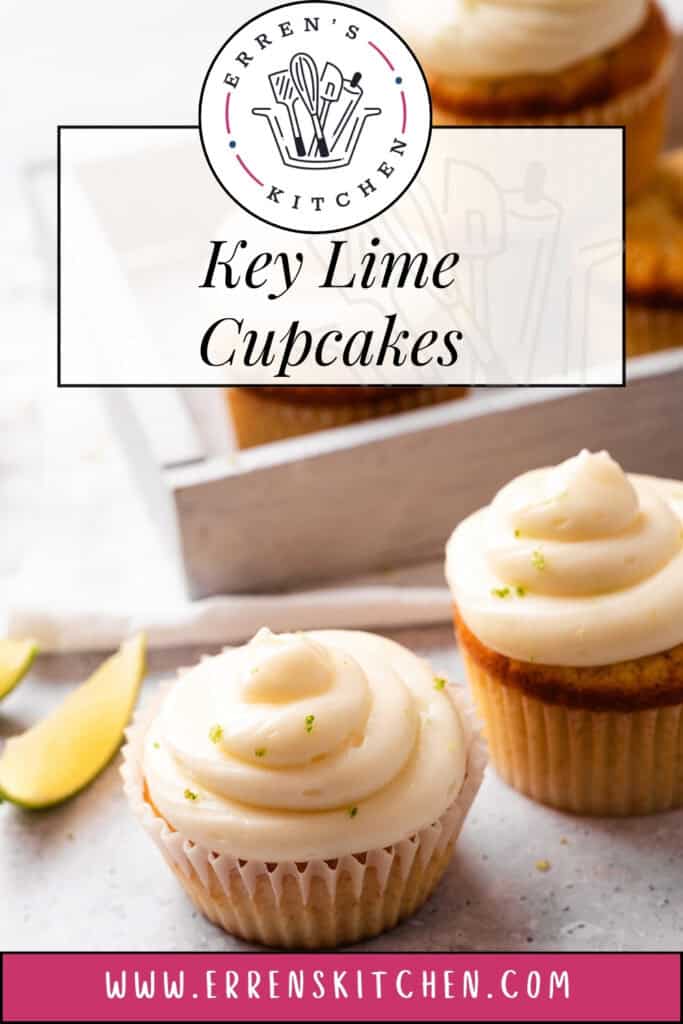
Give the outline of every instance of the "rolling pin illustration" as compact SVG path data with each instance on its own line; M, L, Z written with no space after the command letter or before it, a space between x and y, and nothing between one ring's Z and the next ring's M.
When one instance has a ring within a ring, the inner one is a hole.
M340 113L335 125L332 129L330 151L334 150L342 135L363 94L363 89L359 84L361 76L361 72L355 72L350 81L344 80L338 104L340 108Z

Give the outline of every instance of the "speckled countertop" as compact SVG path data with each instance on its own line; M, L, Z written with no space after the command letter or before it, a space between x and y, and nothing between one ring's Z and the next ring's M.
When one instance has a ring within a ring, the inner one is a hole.
M510 790L490 770L460 838L451 866L434 895L416 916L392 931L354 949L380 951L531 950L681 950L683 946L683 811L647 818L624 820L575 818L539 806ZM129 814L121 789L118 758L91 787L67 804L48 812L24 812L8 805L0 806L0 874L3 910L0 919L0 950L226 951L251 948L212 926L194 909L147 837ZM0 738L27 728L97 663L96 657L83 655L41 658L30 676L0 708ZM448 628L435 628L396 633L394 637L432 660L436 670L461 679L459 662ZM185 650L152 655L146 690L180 664L190 664L199 654ZM538 870L537 862L549 861L548 871Z

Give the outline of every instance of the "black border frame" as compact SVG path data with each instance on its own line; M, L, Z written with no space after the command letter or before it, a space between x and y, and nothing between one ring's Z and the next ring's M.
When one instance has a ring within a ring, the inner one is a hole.
M627 153L626 132L624 125L530 125L521 123L499 125L433 125L431 131L489 130L493 129L502 131L532 128L542 130L600 130L607 128L621 132L622 168L622 205L621 228L622 262L622 351L621 355L622 378L620 383L578 383L566 382L559 384L511 384L507 382L466 385L462 384L444 385L460 388L464 386L480 388L515 388L536 389L541 388L563 390L575 388L585 389L604 388L623 388L627 387L626 370L626 164ZM198 124L73 124L57 124L57 368L57 388L160 388L177 387L206 388L223 388L230 385L225 383L145 384L121 383L66 383L61 380L61 240L63 228L61 210L61 180L62 132L73 130L191 130L200 133ZM330 385L317 383L309 384L297 380L297 386L324 387ZM261 387L256 384L243 384L239 387ZM360 387L362 384L345 384L350 387ZM413 386L433 386L421 383Z

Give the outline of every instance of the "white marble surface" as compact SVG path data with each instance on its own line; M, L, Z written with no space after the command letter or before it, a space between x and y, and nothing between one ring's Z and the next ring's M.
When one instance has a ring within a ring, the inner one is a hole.
M533 950L680 950L683 946L682 882L683 812L622 821L571 817L537 805L507 788L490 770L460 838L452 864L435 894L416 916L394 930L357 948L376 951ZM91 787L67 804L46 812L25 812L8 805L0 806L0 876L3 892L0 919L0 950L221 951L250 948L211 925L193 908L146 835L128 813L118 776L118 758ZM29 725L95 665L92 655L40 658L30 677L4 702L0 711L0 737ZM431 658L436 669L460 679L460 668L449 628L396 633L396 638ZM177 664L192 662L196 652L156 654L146 686L148 690ZM549 871L540 873L535 862L548 859Z

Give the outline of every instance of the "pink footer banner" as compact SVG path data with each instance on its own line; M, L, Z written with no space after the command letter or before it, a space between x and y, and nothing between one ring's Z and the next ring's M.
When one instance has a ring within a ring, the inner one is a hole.
M288 954L284 953L164 954L5 954L3 958L3 1021L243 1020L248 1021L519 1020L680 1021L680 957L676 954Z

